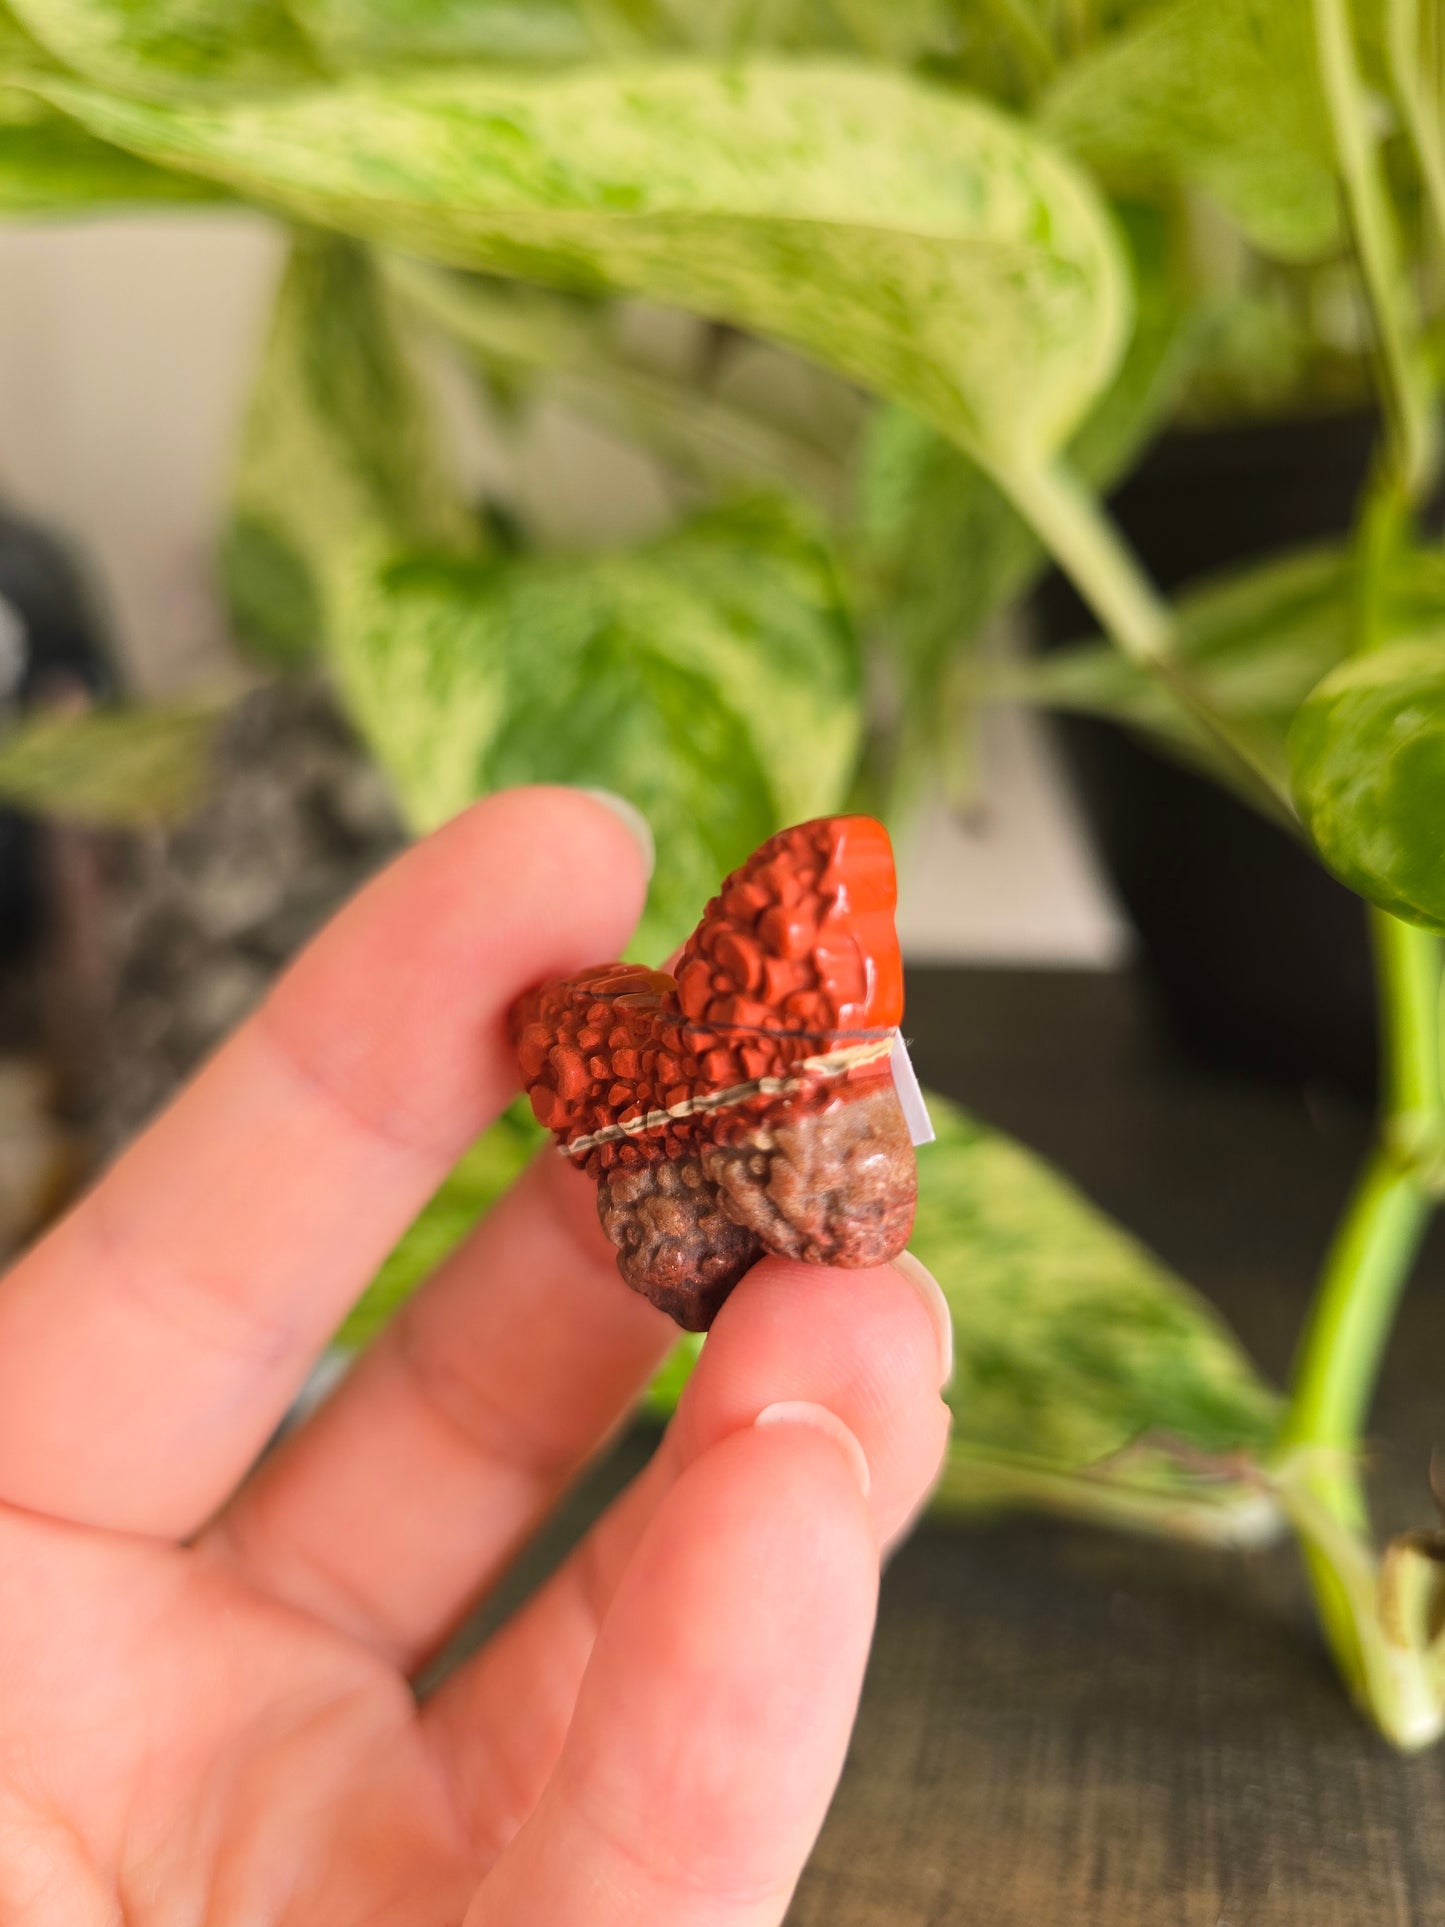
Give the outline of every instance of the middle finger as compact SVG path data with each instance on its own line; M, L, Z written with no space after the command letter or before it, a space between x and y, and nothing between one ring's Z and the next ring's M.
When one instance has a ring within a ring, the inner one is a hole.
M357 1636L409 1670L434 1648L493 1578L622 1416L678 1334L668 1320L623 1283L597 1219L593 1185L546 1150L383 1332L329 1401L263 1464L211 1528L202 1545L238 1565L252 1584Z

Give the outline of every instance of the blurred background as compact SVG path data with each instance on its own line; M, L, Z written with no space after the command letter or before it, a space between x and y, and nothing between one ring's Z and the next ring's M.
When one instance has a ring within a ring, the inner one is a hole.
M0 490L15 509L70 537L89 565L132 686L150 695L171 695L232 667L235 657L220 586L217 552L243 410L285 253L282 235L260 217L191 215L45 228L0 228ZM936 796L907 843L901 926L907 953L922 960L1028 961L1095 966L1118 961L1127 946L1126 926L1072 811L1057 756L1034 720L1017 710L999 711L988 721L988 801L964 821ZM641 538L663 527L671 514L663 482L632 444L557 414L535 425L521 450L501 448L454 382L442 388L465 457L477 485L509 461L521 465L529 507L559 540L585 544Z

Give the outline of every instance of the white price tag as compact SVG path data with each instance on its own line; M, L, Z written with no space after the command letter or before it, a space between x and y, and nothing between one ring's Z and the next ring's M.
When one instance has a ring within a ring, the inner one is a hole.
M924 1098L901 1032L895 1029L890 1058L893 1079L903 1114L909 1129L912 1142L915 1146L934 1142L935 1134Z

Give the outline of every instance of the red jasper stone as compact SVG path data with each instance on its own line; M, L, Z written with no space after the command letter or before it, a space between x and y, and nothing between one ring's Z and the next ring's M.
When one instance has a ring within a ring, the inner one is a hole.
M913 1220L913 1159L886 1062L873 1046L899 1024L903 1005L902 963L894 928L896 881L888 833L870 817L824 818L779 832L725 881L678 958L675 975L613 962L538 987L519 1000L511 1016L519 1066L537 1118L599 1183L599 1208L625 1277L691 1328L704 1328L738 1276L765 1249L842 1265L879 1263L903 1247ZM845 1068L817 1070L810 1061L840 1054Z

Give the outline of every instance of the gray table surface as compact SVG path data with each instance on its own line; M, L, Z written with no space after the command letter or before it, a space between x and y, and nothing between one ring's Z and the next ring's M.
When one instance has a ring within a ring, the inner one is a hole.
M886 1572L878 1635L857 1733L839 1795L789 1916L794 1927L1136 1927L1445 1927L1445 1750L1406 1760L1391 1752L1353 1713L1328 1667L1290 1547L1242 1555L1186 1549L1030 1517L968 1525L926 1522ZM1133 981L1087 973L912 972L908 1026L922 1077L1047 1154L1214 1300L1270 1373L1285 1373L1310 1282L1366 1131L1364 1116L1330 1093L1265 1090L1184 1067L1160 1041ZM1397 1328L1374 1419L1373 1479L1383 1526L1430 1521L1425 1469L1440 1426L1445 1355L1445 1243L1431 1246ZM626 1439L529 1557L508 1598L535 1579L647 1452L646 1437Z

